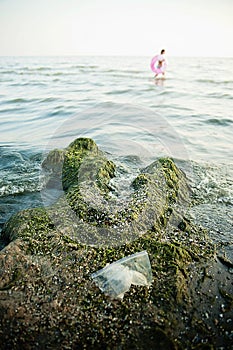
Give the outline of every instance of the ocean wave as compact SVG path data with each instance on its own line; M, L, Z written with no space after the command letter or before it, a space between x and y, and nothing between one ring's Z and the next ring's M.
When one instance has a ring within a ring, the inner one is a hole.
M1 104L7 105L22 104L31 103L37 101L37 99L33 98L24 98L17 97L17 98L3 100L5 99L3 99Z
M15 184L11 182L0 186L0 197L3 197L11 195L20 194L30 192L36 192L40 190L40 188L39 187L35 185L35 183L31 181L30 183L25 183L25 180L23 184L21 183L17 183Z
M28 72L32 72L34 73L38 71L39 72L50 71L54 68L53 67L47 66L43 66L35 67L37 66L32 67L24 66L25 67L20 67L20 69L16 72L21 73L25 72L23 71Z
M216 242L229 242L233 240L232 226L233 204L233 182L232 178L233 170L233 164L221 164L223 165L209 164L193 163L193 170L191 174L192 178L191 185L193 193L193 204L189 211L189 214L191 218L196 224L204 227L208 232L210 237Z
M208 124L223 126L227 126L233 124L233 120L224 118L225 119L211 118L205 121L204 122Z
M128 93L132 90L130 89L120 89L112 91L108 91L107 90L106 95L119 95L123 94Z
M36 80L34 81L22 81L18 82L12 81L13 82L9 84L9 86L18 88L19 87L29 87L31 86L41 88L39 87L43 88L49 85L47 84L49 83L45 82Z
M211 164L201 164L193 163L193 186L194 196L200 204L207 203L216 203L228 205L233 206L233 182L232 178L233 172L233 164L223 164L219 165Z
M59 99L59 98L51 96L43 98L38 101L40 103L44 103L55 102L56 100L56 103Z
M7 75L11 74L15 74L15 70L13 68L12 70L8 69L6 70L0 70L0 74L4 74L2 75L6 74Z
M233 80L228 80L224 79L222 80L218 78L213 79L207 78L201 78L194 80L199 83L202 83L214 85L220 85L233 84Z
M3 114L8 114L10 115L11 113L18 112L22 110L23 110L24 107L23 106L19 106L19 105L14 107L8 108L10 107L0 109L0 113ZM2 126L2 122L1 120L1 124Z
M100 68L96 65L90 65L86 64L88 65L78 64L77 65L73 65L69 67L72 69L95 69Z
M24 98L13 98L15 99L8 100L7 103L23 103L28 102L28 100Z
M233 95L229 93L221 92L223 93L215 92L211 92L213 93L208 93L207 92L206 97L217 99L233 99Z
M35 192L40 190L41 185L39 181L40 170L41 154L39 153L32 153L28 151L17 151L10 148L0 147L0 197L28 192Z

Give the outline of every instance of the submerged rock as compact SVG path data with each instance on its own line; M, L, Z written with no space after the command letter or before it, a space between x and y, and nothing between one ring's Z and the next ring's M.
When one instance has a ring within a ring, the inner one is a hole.
M60 194L55 203L47 207L24 210L13 216L6 224L1 235L6 245L0 253L0 332L2 349L56 349L103 349L173 349L214 348L232 344L232 285L229 279L228 267L215 260L215 251L204 231L187 220L185 211L190 203L190 190L185 176L170 158L160 159L141 171L132 182L128 198L118 200L112 181L116 173L116 165L101 152L93 140L81 138L74 141L67 149L52 151L43 162L44 170L49 171L48 186L57 185ZM91 278L92 274L107 264L144 250L148 251L153 277L152 286L132 286L122 300L111 299L100 291Z

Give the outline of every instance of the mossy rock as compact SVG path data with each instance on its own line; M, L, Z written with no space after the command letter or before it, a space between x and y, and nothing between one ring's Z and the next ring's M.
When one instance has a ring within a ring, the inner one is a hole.
M22 211L12 217L5 225L2 236L8 245L0 254L0 271L5 280L0 285L0 293L11 293L10 300L0 299L0 317L2 336L8 348L23 348L27 344L36 349L36 343L41 348L77 348L100 349L104 348L137 349L153 348L155 343L164 349L185 349L187 340L191 344L192 340L187 336L178 338L178 334L184 334L183 322L190 323L181 317L182 312L192 307L192 292L189 287L189 277L190 267L210 257L213 252L203 230L189 222L179 210L189 202L189 188L184 174L180 171L172 160L167 158L160 159L141 171L131 184L132 192L126 202L119 204L111 195L112 188L111 181L115 174L116 165L100 151L93 140L83 138L74 141L65 151L51 153L44 166L57 173L56 160L60 163L60 180L63 186L63 194L54 204L46 208L37 208ZM151 287L135 286L126 292L123 301L112 300L98 289L90 277L92 273L112 262L142 250L147 250L151 262L153 281Z
M111 180L115 174L115 164L107 159L104 153L100 151L92 139L80 138L71 143L63 152L58 150L51 151L43 163L55 166L57 162L62 165L62 176L63 194L54 205L47 208L32 209L18 214L11 219L3 231L3 238L8 242L17 237L24 239L30 237L39 241L51 232L57 232L79 244L97 246L118 246L122 244L129 243L144 235L149 231L161 232L161 230L170 230L169 224L176 222L178 229L191 235L193 228L182 217L179 211L188 204L189 194L189 188L184 174L179 170L171 159L165 158L160 159L144 169L132 182L133 192L125 202L119 202L110 196L111 188Z
M96 157L100 155L100 151L95 143L92 139L84 138L80 138L72 142L66 150L65 155L62 173L62 181L63 187L65 191L69 189L69 187L74 186L79 182L80 171L79 170L82 163L87 157L92 156ZM94 164L91 165L94 166Z

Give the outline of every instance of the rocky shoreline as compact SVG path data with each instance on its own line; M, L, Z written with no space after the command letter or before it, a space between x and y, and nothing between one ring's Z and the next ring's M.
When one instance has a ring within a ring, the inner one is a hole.
M118 199L112 184L117 166L102 153L92 139L76 139L66 150L55 150L49 153L41 166L50 174L46 189L56 186L61 194L53 205L45 207L25 210L16 214L5 224L1 238L6 244L0 252L0 349L172 349L233 349L233 294L232 271L233 263L223 256L219 256L215 246L210 241L204 229L193 224L185 215L183 208L192 205L190 190L185 176L172 160L167 158L160 159L141 171L132 182L130 195L123 201ZM151 264L153 279L151 286L131 286L122 300L112 299L98 288L90 275L106 265L124 257L142 251L147 251Z

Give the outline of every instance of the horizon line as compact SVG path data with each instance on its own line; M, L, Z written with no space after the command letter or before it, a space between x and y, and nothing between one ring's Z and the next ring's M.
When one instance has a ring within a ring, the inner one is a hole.
M154 56L154 54L150 55L150 54L103 54L10 54L0 54L0 57L150 57ZM220 55L215 56L209 55L200 56L198 55L176 55L172 54L174 55L166 55L167 57L182 58L233 58L233 56L228 55L224 56Z

